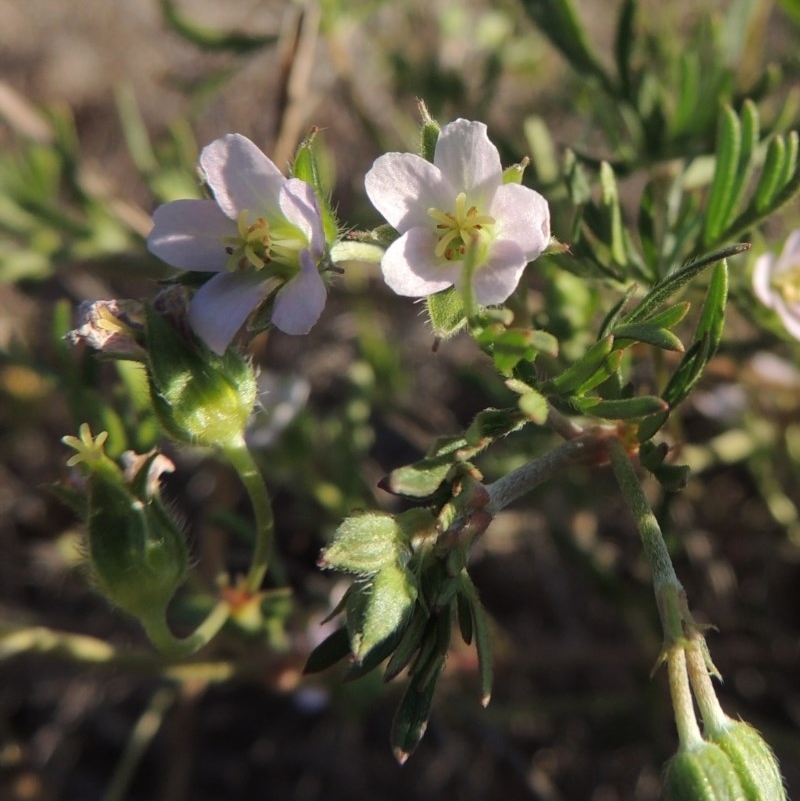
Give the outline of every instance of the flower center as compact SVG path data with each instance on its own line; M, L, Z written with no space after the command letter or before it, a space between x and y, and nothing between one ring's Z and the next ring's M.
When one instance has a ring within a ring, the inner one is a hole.
M783 271L773 279L772 285L788 305L800 304L800 263L791 266L788 270Z
M496 220L488 215L479 214L475 205L468 207L465 193L459 193L456 198L454 212L444 212L435 208L429 209L427 213L435 221L438 240L435 250L435 255L448 261L459 260L466 254L467 248L472 243L484 249L492 239L492 229Z
M237 218L237 235L221 238L229 257L226 266L227 270L231 272L242 271L248 269L262 270L270 264L276 272L282 272L278 265L289 266L296 265L298 252L307 245L300 233L292 227L271 225L264 217L258 216L253 223L248 223L249 211L243 210Z

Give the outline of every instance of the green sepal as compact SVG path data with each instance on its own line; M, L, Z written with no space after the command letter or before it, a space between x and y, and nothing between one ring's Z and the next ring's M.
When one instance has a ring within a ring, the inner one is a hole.
M432 163L434 159L436 146L440 133L440 125L430 114L426 105L423 101L419 101L418 106L421 117L420 132L420 154L423 159Z
M300 144L296 153L291 172L293 176L311 185L319 207L325 240L330 245L339 238L339 225L331 203L331 191L329 186L323 185L318 164L318 160L313 147L318 130L314 128Z
M93 578L99 589L112 603L141 620L162 616L175 592L183 582L188 568L188 555L183 534L164 508L157 494L148 499L135 496L120 481L101 472L95 472L89 479L87 534L88 543L87 554Z
M737 773L729 758L720 747L712 743L702 742L695 748L679 751L667 765L665 783L670 801L743 801L746 797Z
M250 363L230 348L220 357L199 343L187 340L148 305L146 312L146 335L149 360L148 375L153 406L165 430L180 441L223 448L241 447L244 430L255 403L257 388L255 374Z
M523 179L525 170L528 165L529 161L526 157L522 162L511 165L503 170L502 184L521 184Z
M407 543L392 515L368 512L346 518L337 529L330 545L323 549L318 560L318 566L362 576L372 576L388 565L400 561L402 553L408 550Z
M457 333L466 325L467 317L461 293L453 286L425 298L425 302L431 326L437 339L444 340L449 339Z
M707 732L707 737L725 753L733 766L744 790L746 801L785 801L787 797L777 760L772 750L757 730L743 721L729 720L729 726L721 730Z
M645 417L665 410L669 407L664 400L657 396L641 396L633 398L626 398L615 400L604 400L593 397L573 398L572 402L582 413L599 418L614 420L627 420Z
M327 637L318 645L314 649L309 655L303 670L304 674L318 673L327 669L350 655L350 638L346 627L342 626Z

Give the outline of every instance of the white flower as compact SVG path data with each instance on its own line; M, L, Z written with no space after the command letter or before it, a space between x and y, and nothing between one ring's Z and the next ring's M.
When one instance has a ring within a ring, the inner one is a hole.
M275 292L271 323L288 334L306 334L318 319L325 304L326 289L316 266L324 253L325 243L319 208L311 186L298 179L284 177L277 168L250 140L239 134L228 134L205 147L200 158L200 168L215 200L178 200L161 206L154 212L154 227L148 238L148 249L170 265L185 270L218 272L195 293L189 308L190 325L213 351L222 354L248 316L261 302Z
M401 235L387 250L381 261L383 277L390 288L400 295L422 297L438 292L452 285L460 286L464 272L463 258L471 244L476 248L473 284L476 301L482 305L502 303L514 291L528 262L537 258L549 244L550 222L548 203L540 194L519 184L504 184L499 152L489 140L483 123L460 119L442 127L436 146L433 163L411 153L387 153L377 159L365 179L366 191L373 205Z
M788 332L795 338L800 340L800 230L796 230L787 238L780 256L770 253L765 253L756 260L753 272L753 288L756 295L762 303L777 313Z

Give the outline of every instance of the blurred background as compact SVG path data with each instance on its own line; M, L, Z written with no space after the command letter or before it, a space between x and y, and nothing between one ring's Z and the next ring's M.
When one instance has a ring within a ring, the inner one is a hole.
M304 679L303 659L330 629L320 623L347 585L315 569L316 556L343 517L358 508L403 509L376 484L390 470L420 457L436 435L458 433L484 407L514 403L499 376L466 336L438 348L414 304L387 291L374 268L353 264L333 287L322 319L307 338L263 334L255 350L272 409L255 426L295 600L284 638L226 637L181 669L138 656L113 664L85 664L48 639L37 626L105 639L128 654L148 651L143 633L93 592L80 565L80 525L47 487L66 475L67 450L59 441L86 420L109 431L109 452L148 449L158 440L135 372L69 349L62 340L80 300L152 296L165 270L143 248L151 211L158 203L199 194L193 164L202 145L229 131L247 134L282 168L313 125L320 128L321 162L342 220L353 227L379 224L363 193L363 174L382 151L416 149L418 96L442 123L457 117L485 120L508 165L549 140L557 157L567 145L596 159L618 157L625 149L608 133L624 123L567 62L516 1L301 2L168 0L0 0L0 626L30 626L28 640L0 641L0 798L21 801L173 801L422 799L653 800L659 798L662 769L677 745L664 672L652 673L662 638L637 533L607 470L577 468L527 497L495 520L475 553L472 574L493 622L497 679L490 707L481 709L474 650L458 645L450 656L425 740L404 767L389 752L389 730L403 680L384 686L377 675L343 685L340 668ZM797 345L756 324L743 261L734 280L728 341L670 430L681 460L694 468L688 487L675 494L647 484L696 618L713 626L708 645L725 682L719 693L726 711L759 727L780 757L790 794L800 794L800 381ZM637 55L668 68L687 47L720 55L733 92L751 87L770 61L782 70L770 111L777 129L783 108L796 128L800 41L796 6L740 2L641 3L637 20L643 43ZM184 520L197 565L191 581L206 586L220 569L246 569L248 504L233 474L209 457L169 447L177 468L164 490ZM559 336L564 353L585 343L585 324L606 312L604 286L543 266L530 280L538 324ZM553 442L527 429L492 448L480 465L487 478L497 477ZM576 4L599 58L612 64L617 4ZM758 241L775 250L798 216L796 202ZM643 186L633 160L620 188L631 215ZM554 178L543 156L528 177L542 192ZM566 242L570 229L555 209L554 233ZM285 616L285 598L275 596L275 616Z

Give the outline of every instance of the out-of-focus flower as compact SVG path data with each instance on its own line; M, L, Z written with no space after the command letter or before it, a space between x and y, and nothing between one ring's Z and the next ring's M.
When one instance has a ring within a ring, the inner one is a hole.
M788 332L795 338L800 340L800 229L789 235L779 256L772 253L765 253L756 260L753 272L753 288L756 295L763 304L776 312Z
M476 301L482 305L502 303L514 291L526 265L541 254L550 241L550 215L546 200L537 192L516 183L504 183L498 150L488 139L486 126L482 123L459 119L443 127L436 144L433 163L411 153L388 153L378 158L365 178L366 191L373 205L401 235L387 250L381 263L384 280L399 295L424 297L454 285L459 288L464 274L464 260L470 246L474 260L473 287Z
M228 134L204 147L198 164L215 200L179 200L160 206L154 213L154 227L148 238L148 249L169 264L180 269L217 273L196 292L190 304L189 317L191 326L213 351L222 354L250 313L274 292L271 323L288 334L306 334L317 321L325 304L326 290L317 266L325 251L325 240L319 209L312 187L300 179L286 177L249 139L239 134Z
M105 354L122 358L142 359L146 353L137 341L143 332L143 304L135 300L120 300L112 299L81 303L78 310L79 327L67 333L64 338L72 345L83 343Z

